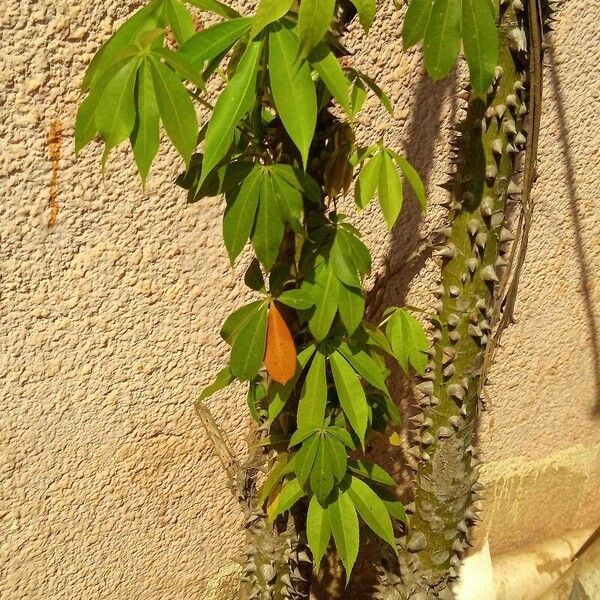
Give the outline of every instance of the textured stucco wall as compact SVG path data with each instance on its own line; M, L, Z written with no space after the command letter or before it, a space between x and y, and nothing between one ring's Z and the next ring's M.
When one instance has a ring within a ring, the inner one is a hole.
M99 148L89 148L75 160L72 135L80 77L99 44L137 4L117 1L3 0L0 10L0 229L0 447L0 597L8 600L75 598L204 598L215 585L208 582L221 568L226 575L242 540L240 514L192 410L192 398L224 362L226 348L217 335L222 320L246 295L239 281L243 266L231 272L220 238L221 199L212 199L187 207L184 194L170 184L181 166L171 151L163 154L142 194L126 149L116 152L103 177L98 170ZM597 40L600 3L570 0L560 14L547 80L534 228L517 309L518 323L507 333L492 376L489 411L482 421L481 444L486 460L487 504L481 532L495 553L600 522L600 380L599 375L600 271L600 148L596 124L600 108L600 45ZM455 115L454 80L432 85L422 74L419 52L401 53L397 42L401 19L387 1L368 41L356 35L352 46L365 55L359 62L390 91L398 109L393 123L373 101L364 119L364 131L402 147L425 176L434 203L423 223L413 209L392 235L387 235L376 210L356 217L376 255L374 281L385 276L384 301L427 303L436 267L424 259L420 275L396 273L396 265L418 247L417 227L426 236L442 218L440 183L444 180L450 124ZM248 424L243 396L235 389L210 401L210 408L239 453L244 454ZM56 227L48 228L52 168L47 137L62 128L51 144L59 158Z

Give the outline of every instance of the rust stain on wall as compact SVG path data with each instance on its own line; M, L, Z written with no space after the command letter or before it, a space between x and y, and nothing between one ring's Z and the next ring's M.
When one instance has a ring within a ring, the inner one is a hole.
M54 120L49 130L47 140L47 144L52 167L49 201L50 215L48 221L48 228L53 228L56 224L59 209L58 200L58 178L60 155L63 138L63 126L60 120Z

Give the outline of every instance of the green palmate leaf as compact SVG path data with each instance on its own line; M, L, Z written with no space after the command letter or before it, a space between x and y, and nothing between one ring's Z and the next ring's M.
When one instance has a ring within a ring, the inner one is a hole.
M298 429L308 429L314 427L320 428L323 424L327 399L326 363L324 355L319 352L316 352L309 368L301 394L298 405L297 420Z
M198 130L198 122L192 101L187 91L177 76L168 68L157 61L152 59L151 64L152 76L160 115L167 133L173 144L188 165L195 148Z
M364 447L364 440L367 427L369 411L364 391L359 379L355 371L339 352L335 352L329 357L336 389L341 406L348 420Z
M422 210L425 211L427 207L427 199L424 185L418 173L410 163L403 157L397 153L388 150L388 151L394 159L396 163L403 173L410 185Z
M298 310L306 310L311 308L314 304L314 300L310 294L304 290L300 289L286 290L277 298L279 302Z
M231 369L235 376L242 381L250 380L254 378L260 369L262 365L265 352L267 319L267 305L263 304L256 314L250 317L240 329L234 340L231 353Z
M268 414L268 424L272 424L276 417L280 414L291 394L301 374L312 357L316 350L315 345L311 344L298 354L298 364L295 375L288 383L282 384L274 382L270 390Z
M376 0L351 0L358 12L360 22L365 32L368 32L375 18L377 9Z
M339 347L338 350L359 374L364 379L371 385L385 394L390 395L386 385L384 372L377 362L363 350L350 347L346 342L342 342Z
M499 47L498 33L495 21L495 11L490 10L490 0L462 0L462 33L465 56L469 65L471 82L475 91L483 94L492 82L498 57Z
M404 42L405 49L409 48L423 39L429 20L434 0L411 0L405 16L402 33Z
M317 103L315 87L308 63L298 57L298 40L295 33L287 27L282 25L274 25L269 34L269 74L273 96L277 110L286 130L299 151L305 166L307 162L309 150L315 130L317 117Z
M98 103L95 115L97 129L105 142L106 147L104 157L108 156L110 150L126 139L132 131L135 124L135 99L134 94L137 71L139 61L134 58L125 63L108 83Z
M260 0L255 16L254 17L250 37L253 38L267 26L283 17L291 8L293 0Z
M350 116L352 112L350 101L350 81L346 76L338 60L325 43L321 43L312 51L309 57L310 63L321 79L332 96Z
M216 14L231 19L237 18L241 16L236 10L217 0L186 0L193 5L202 10L215 13Z
M248 18L237 18L214 25L203 30L195 34L184 43L179 50L178 54L186 56L192 65L198 70L203 69L204 65L230 49L250 28L252 21Z
M350 579L351 572L357 557L359 548L359 526L358 519L354 505L347 491L340 491L335 499L330 502L327 508L328 516L336 547L346 571L346 581Z
M204 181L210 172L216 167L226 154L233 140L235 130L241 120L251 108L255 100L256 79L262 51L262 39L257 39L249 44L236 69L235 73L217 100L206 134L204 150L204 159L200 184Z
M279 452L277 458L276 463L271 469L259 491L257 498L257 502L259 506L262 506L283 476L292 472L295 462L295 458L286 452Z
M161 0L153 0L127 20L110 38L95 55L87 70L81 87L85 92L91 87L95 80L103 77L104 73L114 62L122 50L133 43L141 32L157 27L158 21L158 9L161 5Z
M324 438L320 436L318 436L319 443L314 461L313 467L310 474L310 486L312 491L316 494L318 499L323 502L328 497L332 490L334 485L334 478L332 466Z
M320 438L317 432L313 432L304 442L295 455L294 469L299 482L304 487L305 487L310 477L320 443Z
M350 460L348 463L348 468L353 472L380 484L394 486L397 484L390 474L377 464L364 460Z
M329 263L323 262L315 268L314 275L315 279L315 283L311 290L315 304L315 309L309 320L309 329L317 341L322 341L328 334L336 314L338 306L339 290L340 284L333 268Z
M396 309L387 322L386 329L386 334L391 346L393 354L405 373L409 374L409 364L420 374L424 372L427 362L428 341L422 326L418 320L405 310L401 309Z
M279 495L272 505L269 506L268 513L269 521L272 522L278 516L289 509L299 500L307 494L305 492L297 479L292 479L284 484Z
M255 250L257 257L267 272L270 270L278 256L285 229L279 205L274 193L271 177L265 175L261 180L260 191L260 199L256 219L252 236L252 244Z
M194 34L195 30L192 16L182 3L178 0L165 0L166 17L178 43L182 44Z
M424 55L426 68L431 77L436 80L441 79L449 73L453 66L460 48L461 36L461 0L435 0L432 8L424 39Z
M308 544L313 556L313 564L315 572L319 569L322 559L327 549L331 535L331 531L327 509L321 505L316 496L313 496L310 502L307 515L307 522L306 527Z
M226 248L232 265L243 249L252 231L258 207L263 173L261 167L256 167L244 181L236 193L228 195L228 205L223 218L223 235Z
M211 396L215 393L223 389L229 385L234 381L235 377L230 367L224 367L217 375L214 381L201 392L199 399L201 401Z
M134 156L143 184L145 184L151 165L159 149L159 112L154 90L151 71L148 62L144 61L139 71L136 96L137 119L131 137L131 142Z
M303 0L300 5L298 17L298 27L301 55L305 57L310 53L323 38L329 29L334 14L335 4L335 0Z
M353 476L350 479L351 482L347 492L361 518L373 532L385 541L396 551L396 544L393 532L392 524L386 506L376 493L365 482Z
M379 152L366 162L357 179L355 191L355 200L358 206L363 210L368 205L375 195L380 179L380 174L382 170L382 164L384 159L383 152Z
M403 204L403 195L402 182L392 159L387 151L382 154L382 162L379 177L379 183L378 185L380 206L388 227L391 230L399 215Z
M248 320L255 316L265 305L265 300L259 300L250 303L234 311L225 321L220 332L221 337L230 345L234 342L242 327L246 324Z
M338 304L340 317L349 335L354 333L362 321L365 307L365 300L361 289L356 287L351 287L340 283L339 290Z

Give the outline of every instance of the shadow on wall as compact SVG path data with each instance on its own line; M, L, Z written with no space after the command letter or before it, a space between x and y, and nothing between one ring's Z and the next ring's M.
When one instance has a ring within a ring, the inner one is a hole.
M552 66L549 78L557 114L559 131L558 141L561 147L567 195L572 226L574 247L577 255L577 264L586 320L588 327L588 336L594 372L595 392L595 403L592 409L593 416L600 419L600 338L598 322L595 315L591 289L592 276L590 272L589 261L583 240L581 220L578 210L578 197L574 164L572 153L570 147L569 130L567 122L563 96L561 90L561 82L559 73L555 66L555 53L551 40L548 47L548 57Z

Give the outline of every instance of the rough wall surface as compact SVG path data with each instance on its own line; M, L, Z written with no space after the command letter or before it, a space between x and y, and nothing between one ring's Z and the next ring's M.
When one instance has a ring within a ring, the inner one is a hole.
M189 207L172 181L182 165L166 150L152 173L146 192L141 193L127 149L116 152L103 177L99 171L99 148L87 148L76 161L72 137L79 82L90 57L119 21L138 5L112 0L89 2L3 0L0 10L0 172L3 192L0 207L0 412L1 465L0 470L0 597L7 600L77 598L202 599L215 585L208 582L218 571L230 572L241 541L240 512L226 490L224 478L192 411L192 398L222 364L227 350L217 335L221 322L246 293L239 282L243 267L231 271L219 237L223 201L215 198ZM600 108L599 3L572 0L563 7L549 57L554 66L547 78L535 222L517 310L519 321L507 334L492 377L489 412L484 419L480 440L488 465L484 473L488 489L483 531L494 553L600 522L600 391L600 294L598 273L600 269L600 147L596 124ZM353 45L365 70L381 78L397 105L394 122L372 101L363 119L365 136L382 136L405 152L423 172L434 203L441 199L450 125L455 114L454 80L432 85L422 74L419 52L401 53L397 42L401 17L386 3L368 41L356 35ZM382 282L384 302L427 303L435 268L424 258L420 275L395 271L398 262L418 248L417 227L426 235L442 217L442 208L433 205L424 223L413 211L389 237L375 210L356 217L376 255L375 281ZM243 455L249 426L239 388L208 403L236 450ZM50 207L54 164L57 194Z

